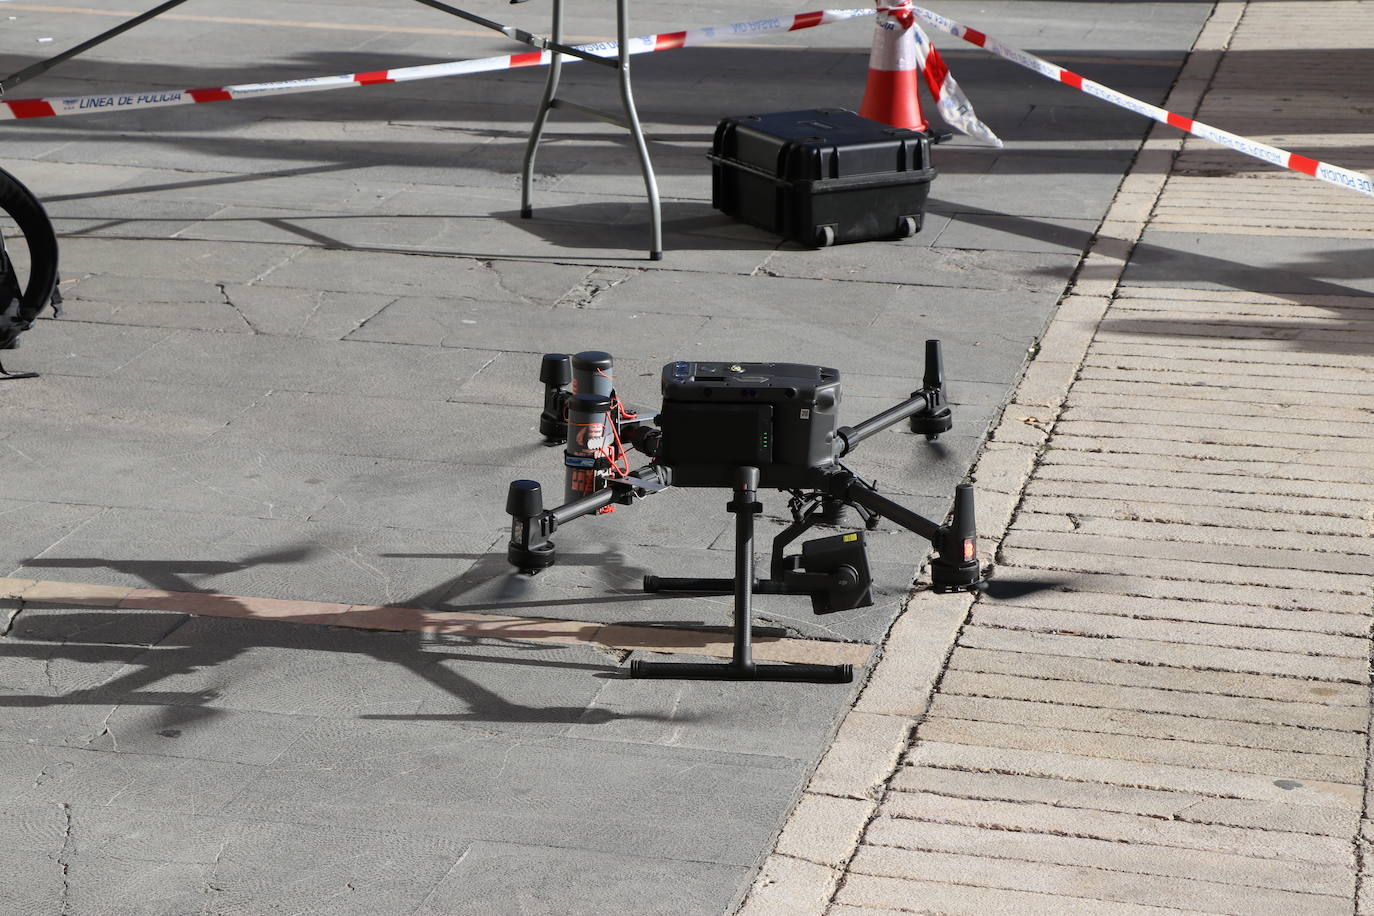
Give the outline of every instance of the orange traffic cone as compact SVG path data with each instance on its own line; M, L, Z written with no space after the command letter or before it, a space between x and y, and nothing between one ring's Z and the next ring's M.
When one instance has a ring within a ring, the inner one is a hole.
M892 7L879 6L877 13L867 82L860 111L862 116L897 127L925 130L928 125L922 114L917 89L920 77L915 36L912 29L913 21L908 0L900 0Z

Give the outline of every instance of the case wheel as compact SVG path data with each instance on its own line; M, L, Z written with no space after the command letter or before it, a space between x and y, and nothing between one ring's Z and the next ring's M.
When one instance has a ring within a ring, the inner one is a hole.
M904 216L898 219L898 225L897 238L908 238L914 236L922 227L923 220L921 216Z
M832 225L824 225L817 228L816 232L815 241L817 247L828 247L834 244L836 237L835 227Z

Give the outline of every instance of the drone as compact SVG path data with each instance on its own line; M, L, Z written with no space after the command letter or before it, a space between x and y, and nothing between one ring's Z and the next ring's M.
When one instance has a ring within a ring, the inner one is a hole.
M735 516L735 561L733 578L643 577L644 591L734 595L733 654L729 663L631 662L630 677L847 683L853 680L852 665L756 664L752 654L753 594L809 595L815 614L828 614L872 605L871 580L862 530L803 541L799 553L787 554L788 547L816 524L841 525L854 513L869 531L884 517L928 540L935 551L930 561L931 589L945 593L977 589L985 582L977 551L973 486L957 484L949 523L940 525L886 497L842 462L862 441L905 420L912 432L933 440L953 427L952 412L947 400L940 341L927 340L922 385L905 400L853 426L839 426L840 373L834 368L788 363L674 361L662 367L662 409L650 416L629 410L615 392L612 355L602 351L544 354L538 376L545 389L538 430L548 445L565 443L565 503L545 510L541 485L533 480L515 480L509 486L506 509L512 520L507 559L519 572L533 576L557 562L552 534L574 519L609 512L674 488L724 488L733 491L726 510ZM767 578L757 577L754 554L754 517L762 512L759 489L775 489L788 494L792 522L774 538ZM651 460L632 469L630 455L635 450Z

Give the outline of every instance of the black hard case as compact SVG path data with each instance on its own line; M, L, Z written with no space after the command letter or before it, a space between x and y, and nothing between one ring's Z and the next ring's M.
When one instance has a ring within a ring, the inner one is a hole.
M713 164L713 206L721 211L805 245L821 247L835 243L911 236L921 228L930 183L937 173L930 163L931 136L921 131L890 127L845 109L815 109L725 118L717 125L710 159Z

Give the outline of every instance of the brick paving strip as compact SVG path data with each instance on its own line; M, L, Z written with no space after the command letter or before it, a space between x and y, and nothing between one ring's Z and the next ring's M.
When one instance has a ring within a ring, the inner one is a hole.
M1351 295L1266 295L1230 289L1121 285L1122 274L1145 231L1364 240L1374 227L1369 200L1255 164L1156 126L1123 184L1029 369L974 471L986 556L995 554L1000 600L916 593L890 633L873 673L789 820L740 912L742 916L889 913L1135 914L1164 912L1374 914L1368 846L1374 835L1365 800L1369 734L1371 585L1374 581L1374 298ZM1325 67L1320 47L1361 49L1374 37L1374 3L1220 3L1200 36L1166 106L1265 139L1275 115L1312 127L1279 142L1342 148L1332 161L1367 170L1373 137L1349 100L1372 84L1374 63Z
M416 631L488 641L546 642L589 645L611 650L685 654L729 658L733 651L732 636L716 632L671 627L597 623L589 621L436 611L408 607L360 605L231 595L208 592L179 592L151 589L0 577L0 598L18 602L6 621L0 620L0 633L6 632L26 605L156 610L188 614L389 631ZM755 637L755 654L759 661L798 663L864 665L873 651L871 645L760 635Z

